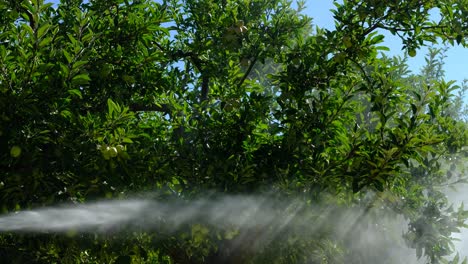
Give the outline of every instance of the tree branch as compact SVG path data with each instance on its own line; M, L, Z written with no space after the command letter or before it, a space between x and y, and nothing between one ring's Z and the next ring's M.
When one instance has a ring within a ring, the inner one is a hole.
M201 90L200 99L200 103L207 100L208 99L209 89L209 77L207 73L207 72L203 66L203 61L199 58L197 54L192 52L185 52L181 50L177 50L174 55L173 58L189 58L191 63L192 63L200 74L202 79Z
M388 30L400 31L401 32L406 32L416 30L413 28L406 28L392 27L386 26L380 23L375 25L379 28L380 28ZM438 29L443 29L447 27L436 25L438 26L424 26L419 29L423 30Z
M208 99L209 87L209 77L205 74L207 73L202 73L202 83L201 87L200 104Z
M238 87L240 87L246 79L252 70L257 60L258 56L259 55L255 56L252 62L250 63L249 67L243 76L238 85Z

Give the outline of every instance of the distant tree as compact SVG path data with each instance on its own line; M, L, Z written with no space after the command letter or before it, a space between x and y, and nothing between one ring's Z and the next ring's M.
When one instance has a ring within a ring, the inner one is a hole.
M90 1L64 0L56 7L41 0L0 1L0 204L4 213L67 201L84 202L99 198L120 197L133 192L158 190L164 195L190 199L208 190L229 194L271 192L300 198L312 205L326 202L350 208L364 206L366 213L375 207L382 214L392 210L409 221L409 230L405 235L408 245L431 263L442 263L453 252L451 234L464 226L467 211L452 209L440 189L448 184L462 182L465 178L447 173L444 161L453 155L466 158L467 123L461 96L454 93L467 90L443 79L441 52L432 49L422 73L410 73L404 59L384 57L380 52L386 50L380 30L387 30L399 37L408 56L415 56L419 48L437 41L466 46L467 16L466 1L335 1L335 30L312 27L311 18L302 14L304 3L299 1L294 9L288 0L242 0ZM0 234L0 256L15 263L133 263L219 263L226 260L222 250L236 240L236 235L217 236L217 231L195 223L179 233L169 235L143 234L117 242L110 237L96 239L91 235L65 236ZM231 263L302 263L360 263L365 258L374 260L383 255L365 256L352 252L353 239L338 240L329 234L337 227L330 225L302 240L278 240L257 254L241 249ZM440 11L441 21L430 21L429 12ZM197 239L189 239L184 233L191 232Z

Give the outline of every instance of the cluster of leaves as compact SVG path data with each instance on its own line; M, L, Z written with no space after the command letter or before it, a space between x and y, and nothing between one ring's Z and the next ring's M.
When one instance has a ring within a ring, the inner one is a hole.
M402 38L404 48L412 57L419 47L438 38L448 43L466 45L467 19L466 1L345 1L336 4L335 30L311 29L311 19L302 14L303 2L294 10L286 0L164 1L93 1L65 0L56 7L41 0L0 1L0 173L0 200L3 213L65 201L84 202L95 198L123 196L131 192L154 190L188 199L208 189L228 193L247 193L274 189L285 195L299 195L312 204L324 202L323 193L332 193L337 204L373 206L381 205L402 215L411 223L405 236L410 246L436 264L452 252L451 234L463 226L466 214L463 208L453 212L441 192L441 186L463 180L444 172L444 159L466 155L466 113L461 113L462 100L453 94L459 87L443 80L442 62L437 56L441 51L432 50L428 57L428 65L421 75L414 75L408 71L405 60L378 55L384 38L376 30L388 30ZM144 236L116 244L111 238L96 240L92 237L78 237L1 235L0 255L22 262L26 251L30 262L58 262L66 257L78 262L128 263L132 261L192 263L220 262L223 242L227 248L237 232L218 237L217 232L198 224L164 239ZM311 235L309 240L273 244L263 255L253 256L248 252L238 252L237 263L253 262L357 262L345 244L337 248L337 242L321 233ZM440 9L441 21L429 21L430 10ZM368 191L379 193L373 201L362 201Z

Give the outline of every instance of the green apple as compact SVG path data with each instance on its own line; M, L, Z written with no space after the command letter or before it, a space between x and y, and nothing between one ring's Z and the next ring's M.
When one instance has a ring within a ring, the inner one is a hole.
M345 36L344 38L343 36L343 44L344 44L346 48L351 48L353 45L351 38L349 36Z
M125 147L124 146L119 144L119 145L116 146L116 148L119 154L125 152Z
M17 158L21 155L22 149L18 146L14 145L16 146L14 146L10 149L10 153L11 157L16 158Z
M116 147L110 147L109 152L110 157L116 157L118 155L118 151Z
M109 146L101 148L101 152L105 160L106 158L106 160L110 159L111 155L110 157L110 147Z
M346 55L343 53L339 53L337 54L333 57L333 60L338 63L342 63L346 58Z
M295 59L294 57L291 61L292 65L297 68L300 67L301 63L301 59L297 57Z

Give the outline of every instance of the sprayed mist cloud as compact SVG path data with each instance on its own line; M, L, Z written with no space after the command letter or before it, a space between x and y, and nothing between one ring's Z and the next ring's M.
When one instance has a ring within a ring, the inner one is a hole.
M234 242L238 245L246 245L251 250L262 250L272 243L277 243L323 236L327 237L331 247L343 245L350 249L350 254L367 262L362 263L371 263L379 255L384 263L423 263L417 261L414 250L407 248L401 236L406 231L407 223L396 215L375 217L381 209L377 208L370 209L363 206L356 206L352 208L330 204L322 205L311 204L301 199L289 199L274 197L270 195L219 195L187 201L180 199L159 200L150 198L121 200L110 200L78 205L63 205L13 213L0 217L0 232L43 232L64 233L71 230L80 233L115 233L134 230L157 233L174 233L188 225L199 224L225 232L236 229ZM310 255L318 253L311 249Z

